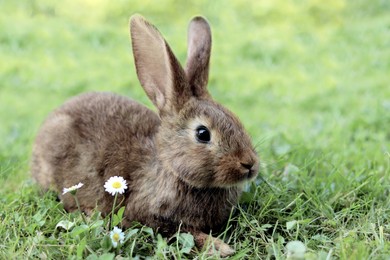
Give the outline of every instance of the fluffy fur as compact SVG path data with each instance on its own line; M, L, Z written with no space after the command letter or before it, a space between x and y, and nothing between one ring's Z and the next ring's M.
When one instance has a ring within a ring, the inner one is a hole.
M124 225L129 226L132 221L139 221L154 228L167 235L174 233L179 227L193 234L198 247L202 247L210 239L222 256L232 255L234 251L222 241L207 235L212 230L218 230L224 225L239 197L241 184L254 178L258 172L259 160L248 136L238 118L213 100L207 90L208 72L211 47L211 33L207 21L201 17L194 17L189 26L187 68L182 68L168 45L154 26L145 21L141 16L134 15L130 22L133 51L138 77L146 93L158 110L158 114L133 100L111 93L88 93L72 98L50 115L39 130L33 149L31 174L43 188L57 190L66 210L71 211L77 208L72 196L60 194L61 189L81 182L85 185L77 192L81 208L87 213L96 208L106 214L111 211L113 200L112 196L104 191L103 185L112 176L122 176L128 182L128 188L118 201L122 199L126 207ZM207 143L198 142L195 130L202 125L209 129L211 140Z

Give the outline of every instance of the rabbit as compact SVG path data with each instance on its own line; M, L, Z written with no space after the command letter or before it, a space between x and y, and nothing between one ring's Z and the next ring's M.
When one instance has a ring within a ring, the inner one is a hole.
M61 194L61 189L80 182L85 185L76 192L82 210L87 214L97 208L105 216L112 210L113 196L103 190L104 183L112 176L122 176L126 181L129 189L117 198L125 207L123 226L128 228L134 220L147 225L168 236L179 230L193 234L196 246L200 249L212 241L214 249L223 257L234 254L234 250L223 241L210 235L212 231L218 231L226 224L232 209L237 203L244 184L256 178L259 170L259 158L243 125L234 114L213 100L207 88L211 47L211 29L205 18L198 16L192 19L188 28L188 52L186 66L184 70L167 43L157 29L137 13L130 18L130 33L137 75L142 87L156 108L157 113L135 101L113 93L99 92L86 93L72 98L50 114L39 130L33 148L31 167L32 176L44 190L51 189L59 193L59 198L67 211L77 210L77 205L70 194Z

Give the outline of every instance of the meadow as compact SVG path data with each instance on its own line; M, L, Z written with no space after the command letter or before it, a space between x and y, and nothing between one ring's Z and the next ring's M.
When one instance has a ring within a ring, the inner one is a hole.
M191 235L177 233L173 238L164 238L147 227L137 224L125 232L126 241L122 248L113 248L108 237L107 221L97 213L85 222L77 212L67 214L53 192L41 193L29 174L29 163L33 141L39 127L49 112L74 95L89 91L111 91L133 98L152 108L136 77L128 34L128 18L135 13L140 13L158 27L182 63L186 56L186 33L188 21L195 15L204 15L212 25L213 41L209 87L214 98L239 116L252 137L260 156L262 168L256 181L248 186L221 237L238 252L230 259L280 259L293 258L294 250L304 249L303 259L390 259L390 0L337 0L321 1L317 0L285 1L281 0L183 1L170 0L150 1L67 0L63 1L36 0L26 1L1 0L0 8L0 259L100 259L151 258L158 259L215 258L194 247ZM301 241L299 248L286 249L286 244L292 241Z

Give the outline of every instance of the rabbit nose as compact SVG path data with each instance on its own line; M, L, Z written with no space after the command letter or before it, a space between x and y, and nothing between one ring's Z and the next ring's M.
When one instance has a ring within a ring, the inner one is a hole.
M245 169L252 170L253 164L254 163L242 163L241 161L240 165L241 163L241 167L242 165Z
M243 173L245 177L245 178L250 179L257 173L257 170L255 168L254 163L251 162L247 163L241 163L243 162L240 163L243 168L245 168L245 173Z

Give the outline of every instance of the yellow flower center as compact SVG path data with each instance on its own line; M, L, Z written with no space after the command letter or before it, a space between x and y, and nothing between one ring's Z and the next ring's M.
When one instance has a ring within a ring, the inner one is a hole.
M119 234L118 233L114 233L113 236L113 240L116 242L118 242L120 238Z
M122 188L120 187L122 186L120 182L117 181L117 182L112 183L112 187L116 189Z

